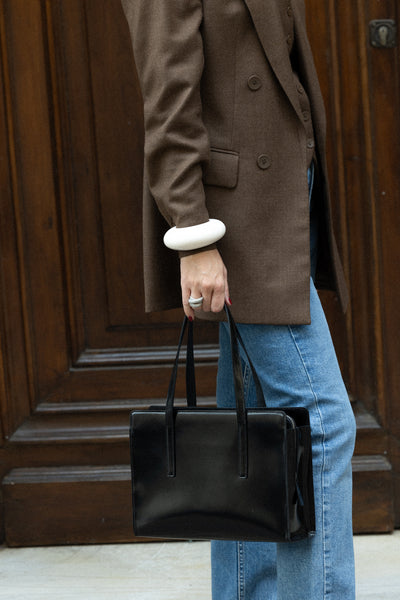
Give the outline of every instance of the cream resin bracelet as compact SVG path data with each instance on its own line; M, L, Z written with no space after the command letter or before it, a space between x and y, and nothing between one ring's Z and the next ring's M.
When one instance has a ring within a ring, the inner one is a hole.
M209 221L201 224L182 228L173 227L166 232L163 239L166 246L171 249L180 251L193 250L210 245L223 237L226 231L226 227L222 221L215 219L210 219Z

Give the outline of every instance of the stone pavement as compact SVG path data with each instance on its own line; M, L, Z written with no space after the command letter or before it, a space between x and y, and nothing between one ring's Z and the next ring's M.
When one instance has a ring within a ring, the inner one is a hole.
M210 600L209 542L170 542L162 543L72 546L31 548L14 548L0 547L0 600ZM355 536L355 543L357 571L357 600L400 600L400 530L391 535Z

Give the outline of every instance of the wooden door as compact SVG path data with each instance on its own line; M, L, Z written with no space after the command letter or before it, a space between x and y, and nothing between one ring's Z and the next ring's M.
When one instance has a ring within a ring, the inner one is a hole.
M132 537L129 491L128 410L164 397L182 317L180 311L145 316L143 306L141 241L142 105L134 69L129 35L119 0L12 0L1 2L2 84L1 189L2 365L2 424L1 475L3 479L6 539L9 544L29 544L128 539ZM215 324L197 328L197 338L203 345L199 358L199 393L203 398L214 394L214 377L217 354Z
M143 310L141 239L142 107L126 22L118 0L0 0L1 67L0 135L0 341L0 474L3 502L3 536L9 545L132 540L129 476L128 419L130 409L164 399L181 318L181 310L146 315ZM394 260L398 237L398 141L390 132L398 130L398 49L376 50L368 44L368 22L374 18L397 18L396 2L328 0L307 0L309 27L329 116L329 160L335 204L335 221L346 271L351 283L352 307L345 319L330 296L324 299L348 388L353 398L358 424L358 441L354 465L356 530L387 530L393 528L393 501L400 519L399 490L391 490L400 469L398 416L395 400L400 384L396 368L398 345L396 303L399 298L398 262ZM202 403L213 402L218 351L216 325L204 323L195 329L198 343L198 392ZM185 395L181 380L177 395Z
M353 468L355 488L354 507L355 530L360 531L384 531L400 525L400 407L397 399L400 391L399 344L400 262L395 258L400 246L399 185L400 181L399 106L399 47L377 48L371 44L370 28L374 20L388 19L398 23L399 0L324 0L307 0L308 26L328 114L329 164L335 211L334 217L346 274L350 285L351 305L344 320L336 303L324 297L327 312L347 387L351 396L357 419L357 441Z

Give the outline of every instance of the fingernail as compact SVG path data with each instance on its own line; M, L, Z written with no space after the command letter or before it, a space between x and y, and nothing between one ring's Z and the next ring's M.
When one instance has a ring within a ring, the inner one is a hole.
M229 299L229 304L232 305L232 302L230 296Z
M189 316L189 321L192 322L193 322L193 317L191 316Z

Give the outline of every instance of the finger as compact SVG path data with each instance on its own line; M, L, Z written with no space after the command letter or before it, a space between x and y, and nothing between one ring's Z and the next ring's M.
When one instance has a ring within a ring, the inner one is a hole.
M195 314L194 316L194 311L187 303L183 303L183 309L185 314L188 318L190 320L194 320Z
M217 313L223 310L225 299L225 282L222 278L216 281L214 286L211 303L211 307L210 308L212 312Z
M225 291L225 302L226 302L228 306L232 306L232 302L230 296L229 287L227 279L226 278Z
M189 305L188 301L190 294L189 290L185 289L182 289L182 304L185 315L190 319L194 320L194 313L193 309Z
M202 304L200 308L205 312L210 312L211 308L212 294L212 287L207 284L206 283L202 289L201 294L199 293L197 297L203 296L203 300Z
M204 310L204 308L203 303L200 304L192 307L192 308L195 312L197 311Z

